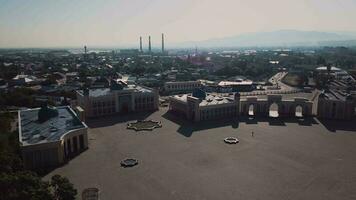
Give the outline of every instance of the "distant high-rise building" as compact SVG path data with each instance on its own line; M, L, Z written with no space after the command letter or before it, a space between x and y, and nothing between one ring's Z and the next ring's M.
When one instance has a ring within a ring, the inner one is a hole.
M140 35L140 52L144 51L142 49L142 37Z
M164 53L164 34L162 32L162 53Z
M150 53L151 51L151 36L149 36L149 46L148 49Z

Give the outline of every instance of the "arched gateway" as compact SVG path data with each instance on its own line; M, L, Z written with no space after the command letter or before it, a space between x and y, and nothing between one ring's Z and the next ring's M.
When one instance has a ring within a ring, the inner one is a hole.
M243 108L240 114L248 116L259 116L257 115L276 118L279 117L306 117L312 115L312 107L313 103L307 99L303 98L295 98L292 100L283 100L281 95L268 95L266 99L259 99L256 97L249 97L241 100L241 107Z

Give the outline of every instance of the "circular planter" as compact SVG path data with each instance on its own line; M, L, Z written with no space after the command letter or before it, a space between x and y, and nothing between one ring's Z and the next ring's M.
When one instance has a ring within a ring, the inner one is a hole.
M232 137L228 137L224 139L224 142L228 144L235 144L239 143L239 140L236 138Z
M132 167L137 165L138 164L138 160L132 158L129 158L122 160L120 164L121 164L122 167Z
M151 120L145 120L147 121L139 120L135 121L137 122L129 123L127 125L127 129L132 129L136 131L151 131L156 128L161 128L163 123L155 121Z

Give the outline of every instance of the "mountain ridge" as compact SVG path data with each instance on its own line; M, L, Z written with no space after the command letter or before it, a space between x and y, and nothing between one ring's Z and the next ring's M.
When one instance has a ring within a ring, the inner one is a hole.
M281 30L266 32L260 32L246 33L234 36L225 37L221 38L216 38L205 40L199 41L185 42L177 44L177 46L191 46L193 45L206 48L213 47L250 47L254 46L257 47L280 46L321 46L328 43L342 43L342 41L354 41L353 44L356 44L356 33L350 32L333 32L311 31L289 30Z

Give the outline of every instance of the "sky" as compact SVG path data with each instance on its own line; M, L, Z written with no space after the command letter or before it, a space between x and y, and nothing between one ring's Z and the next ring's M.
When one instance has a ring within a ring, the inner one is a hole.
M148 35L151 35L153 46L159 46L161 33L165 33L167 47L171 44L188 41L196 41L238 35L243 33L292 29L298 30L329 31L356 31L356 0L0 0L0 48L15 47L81 47L85 45L100 47L117 47L138 46L139 36L143 37L144 46L147 44Z

